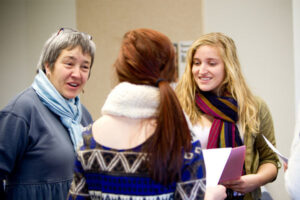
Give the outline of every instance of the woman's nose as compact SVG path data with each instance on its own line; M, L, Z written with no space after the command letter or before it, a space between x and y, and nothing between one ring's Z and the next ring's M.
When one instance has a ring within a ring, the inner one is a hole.
M202 74L206 74L208 72L207 67L205 64L202 64L199 68L199 73Z
M80 71L80 66L75 66L72 71L72 76L75 77L80 77L81 73L80 75L81 72Z

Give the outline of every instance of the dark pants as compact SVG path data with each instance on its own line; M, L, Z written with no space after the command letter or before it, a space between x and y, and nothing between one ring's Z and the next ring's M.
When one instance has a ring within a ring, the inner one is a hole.
M4 181L2 180L0 180L0 199L5 199L5 193L4 186L5 188L4 184Z
M233 190L229 189L226 190L227 196L225 200L243 200L244 196L234 196L233 194Z

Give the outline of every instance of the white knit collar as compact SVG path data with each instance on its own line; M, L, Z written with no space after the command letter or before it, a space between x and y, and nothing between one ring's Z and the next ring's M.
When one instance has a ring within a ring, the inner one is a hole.
M147 118L155 116L159 103L159 89L153 86L141 85L132 84L127 82L122 82L117 85L110 93L107 98L102 108L102 114L107 114L119 116L123 116L131 118Z

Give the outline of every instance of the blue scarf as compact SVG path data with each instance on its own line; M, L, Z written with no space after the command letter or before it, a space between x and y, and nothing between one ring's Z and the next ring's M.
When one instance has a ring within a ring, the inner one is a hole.
M75 151L78 146L82 141L81 131L82 127L80 123L82 116L82 112L80 100L78 96L73 99L67 100L59 93L46 76L42 70L39 70L39 73L35 77L32 87L35 91L39 97L42 103L53 112L59 116L62 123L68 130Z

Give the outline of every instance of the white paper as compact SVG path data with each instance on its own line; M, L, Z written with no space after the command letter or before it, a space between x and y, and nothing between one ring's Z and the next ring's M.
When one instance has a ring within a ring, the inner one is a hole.
M280 158L286 163L288 163L288 158L282 155L272 144L263 134L263 137L265 140L267 144Z
M231 150L231 148L218 148L214 149L203 149L203 154L205 162L206 174L206 186L217 186L220 179L224 168L230 154Z

